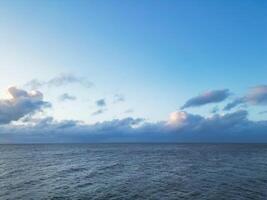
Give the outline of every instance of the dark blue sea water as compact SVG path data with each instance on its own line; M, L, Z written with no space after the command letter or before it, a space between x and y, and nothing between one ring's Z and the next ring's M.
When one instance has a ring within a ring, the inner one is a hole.
M211 199L218 200L223 199L228 200L235 199L267 199L267 145L245 144L121 144L72 144L60 145L53 144L49 145L0 145L0 200L13 199L37 200L48 199L129 199L135 200L140 199L162 200L167 199Z

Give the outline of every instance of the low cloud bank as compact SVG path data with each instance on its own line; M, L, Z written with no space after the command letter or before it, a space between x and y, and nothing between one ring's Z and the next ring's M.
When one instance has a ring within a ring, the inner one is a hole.
M267 142L267 120L253 121L248 118L248 113L245 109L225 114L219 114L217 110L212 116L208 117L189 113L185 111L178 111L171 113L167 120L156 122L149 122L141 118L134 118L130 117L122 119L116 119L109 121L100 122L93 124L87 124L81 121L69 120L58 121L50 117L46 117L43 115L35 115L52 104L43 100L43 94L38 91L27 91L13 87L9 87L8 92L10 98L4 99L0 99L0 143L70 143L74 142L85 143L108 142ZM213 102L221 102L229 96L228 90L216 90L193 98L186 103L184 107L202 105ZM266 95L267 91L266 86L258 86L251 89L242 99L228 107L233 107L241 101L255 105L266 105ZM100 109L96 111L95 115L100 114L106 107L105 99L100 99L94 103ZM17 121L21 123L12 123Z
M52 142L56 143L73 142L89 143L102 142L267 142L267 121L252 121L247 118L248 114L247 111L241 110L225 115L220 115L216 114L208 118L199 115L195 115L182 111L178 111L171 114L169 120L153 123L137 118L138 119L131 118L117 119L89 125L78 121L56 121L51 118L47 118L35 120L34 124L17 126L11 125L0 126L0 143L31 143L35 142L42 143Z

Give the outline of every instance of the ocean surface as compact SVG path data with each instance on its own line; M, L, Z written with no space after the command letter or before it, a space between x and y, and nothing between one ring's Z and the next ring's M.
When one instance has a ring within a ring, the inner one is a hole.
M171 199L210 199L218 200L223 199L228 200L257 199L262 200L267 199L267 145L261 144L61 144L37 145L0 145L0 200L8 199L15 200L23 199L27 200L58 199L86 199L90 200L103 199L129 199L133 200L142 199L160 200Z

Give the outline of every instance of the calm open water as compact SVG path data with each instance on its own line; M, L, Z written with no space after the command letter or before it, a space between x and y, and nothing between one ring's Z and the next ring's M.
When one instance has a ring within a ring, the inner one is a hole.
M0 200L13 199L37 200L46 199L129 199L135 200L140 199L212 199L216 200L223 199L228 200L235 199L267 199L267 145L245 144L132 144L66 144L58 145L53 144L49 145L0 145Z

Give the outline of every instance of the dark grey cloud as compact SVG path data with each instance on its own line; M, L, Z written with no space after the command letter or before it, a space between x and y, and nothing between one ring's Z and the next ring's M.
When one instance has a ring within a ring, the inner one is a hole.
M190 107L197 107L208 104L213 103L218 103L223 101L230 96L230 93L228 89L223 89L225 90L215 90L204 93L190 99L180 108L183 109Z
M106 102L105 99L100 99L95 102L98 107L105 107L106 106Z
M60 95L58 99L60 100L58 101L72 101L76 100L76 97L67 93L62 93L64 94Z
M0 126L0 143L5 141L22 142L103 142L267 142L267 121L253 121L249 120L247 111L240 110L235 112L223 115L216 114L208 118L198 115L191 114L186 112L178 111L171 114L169 119L165 121L151 123L139 118L135 119L130 117L122 119L118 119L96 123L91 125L76 121L56 121L50 118L37 121L34 126L18 126L10 125Z
M40 111L45 107L47 107L51 106L50 103L43 101L43 95L41 92L37 91L28 92L24 90L19 89L15 87L11 87L7 90L11 97L10 99L1 99L0 102L0 124L7 124L11 122L12 121L16 121L25 116Z
M89 88L93 86L93 83L85 78L86 77L81 77L71 74L61 74L61 75L54 77L46 81L38 80L39 79L34 79L25 84L25 86L30 88L33 89L38 89L44 86L51 87L58 87L63 86L69 84L79 84L84 87L87 88Z

